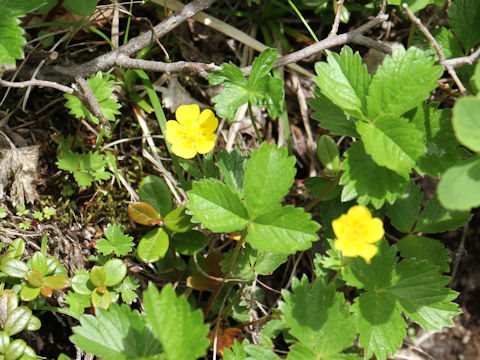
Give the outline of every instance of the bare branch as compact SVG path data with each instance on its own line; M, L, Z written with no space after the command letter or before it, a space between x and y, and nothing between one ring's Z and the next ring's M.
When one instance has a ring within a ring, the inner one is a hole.
M342 9L343 7L344 0L337 0L337 9L333 25L332 25L331 33L327 36L330 37L337 35L338 30L340 22Z
M77 94L91 113L96 117L97 117L107 133L110 132L110 125L108 121L105 117L101 110L97 99L92 90L85 79L80 76L76 77L76 81L84 92L83 94Z
M455 68L468 65L471 65L478 61L480 57L480 48L475 51L475 52L468 56L456 58L448 59L444 61L442 65L446 66L447 67Z
M56 89L69 94L71 94L75 91L73 89L67 86L62 85L56 82L49 81L43 80L31 80L20 82L13 82L0 79L0 86L6 87L19 88L23 88L33 86L48 87Z

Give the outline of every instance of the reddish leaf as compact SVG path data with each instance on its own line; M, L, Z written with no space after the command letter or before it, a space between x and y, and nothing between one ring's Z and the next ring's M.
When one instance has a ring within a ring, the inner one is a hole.
M201 274L193 274L187 278L187 286L188 286L196 290L203 291L211 289L212 285L210 279Z
M205 261L206 268L209 275L216 277L222 277L222 271L220 263L224 258L224 255L219 251L214 251L210 253L209 253Z
M131 219L137 223L144 225L150 225L155 223L159 218L159 216L157 212L152 206L147 203L143 202L136 202L128 204L128 213Z
M217 332L217 340L216 344L217 352L223 355L224 351L224 347L229 349L233 346L235 339L238 342L242 342L244 338L243 335L242 330L238 328L230 328L223 331L220 327ZM215 341L215 328L208 334L211 340L212 346Z
M40 292L43 296L48 298L52 296L53 291L50 287L43 285L42 286Z

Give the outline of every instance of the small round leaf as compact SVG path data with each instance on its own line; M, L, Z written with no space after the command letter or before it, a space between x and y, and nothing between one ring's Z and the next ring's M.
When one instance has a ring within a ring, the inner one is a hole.
M8 347L6 352L5 353L5 360L15 360L21 357L24 353L27 347L27 345L24 340L20 339L15 339L17 340L12 341Z
M187 232L181 233L175 233L172 237L172 245L180 254L187 255L192 255L196 254L202 250L205 246L207 241L206 236L201 232L196 230L192 230Z
M129 203L127 211L131 219L137 223L144 225L150 225L154 223L159 217L158 213L152 206L147 203L143 202L137 202L133 203Z
M19 278L25 278L29 270L28 266L23 262L22 261L10 258L4 258L0 260L0 271L1 271L8 275L12 277Z
M105 278L104 285L109 286L113 286L118 284L125 278L127 271L127 266L122 260L118 259L111 259L104 264L103 268L105 272Z
M42 285L44 277L42 273L36 270L32 270L28 272L27 277L28 283L33 287L39 287Z
M150 263L155 262L164 257L168 249L169 245L169 239L167 234L160 228L155 228L157 229L152 230L143 236L139 243L137 247L136 253L139 259L146 263Z
M47 261L45 257L41 252L37 251L38 252L35 252L31 260L32 266L32 270L39 271L42 275L46 275L47 271Z
M39 330L41 326L41 322L39 318L33 315L32 316L30 319L30 320L27 325L27 330L30 331L35 331Z
M172 231L180 233L189 231L195 226L190 222L192 216L185 213L186 207L182 206L175 209L166 215L164 219L164 226L168 229Z
M155 175L151 175L143 179L140 185L139 190L139 196L141 201L150 204L158 213L160 217L163 217L171 211L172 207L172 196L168 187L163 179Z
M35 286L33 286L27 283L28 284L23 285L21 290L20 292L20 296L23 301L31 301L37 298L40 293L41 289L41 284L39 287Z
M92 304L93 306L101 308L108 309L109 306L111 302L111 298L110 293L109 291L105 291L102 295L96 291L95 290L92 294L91 298Z
M14 310L10 313L5 324L4 330L7 334L11 336L16 334L20 332L26 328L30 320L32 313L30 309L24 306L20 306Z
M68 277L61 275L56 275L52 276L49 276L44 279L43 283L44 285L49 287L54 290L62 290L69 286L69 281Z
M95 265L91 270L90 273L90 280L95 287L97 287L101 286L105 284L106 274L103 268Z
M95 286L91 283L89 274L78 274L80 275L75 275L71 280L71 285L73 290L78 293L84 295L90 295L95 288Z

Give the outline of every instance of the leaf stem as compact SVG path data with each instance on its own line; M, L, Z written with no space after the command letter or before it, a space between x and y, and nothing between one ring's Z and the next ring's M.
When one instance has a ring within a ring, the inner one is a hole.
M206 176L206 170L204 166L203 162L198 153L195 156L196 160L197 160L202 173L204 176L205 178Z
M80 315L77 314L68 309L57 307L46 305L42 305L44 306L34 306L33 309L39 311L51 311L67 315L76 319L76 320L80 320Z
M255 118L253 114L253 112L252 105L250 101L248 101L248 106L249 116L251 120L253 128L254 128L259 144L263 143L262 142L262 139L260 135L259 131L256 124Z
M337 186L340 180L340 176L337 176L330 186L326 189L316 198L306 205L304 208L305 211L309 211L313 208L329 193Z

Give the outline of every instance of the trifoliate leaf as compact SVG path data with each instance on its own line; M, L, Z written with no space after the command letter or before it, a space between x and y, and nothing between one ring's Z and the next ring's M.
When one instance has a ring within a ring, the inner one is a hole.
M348 201L358 196L358 202L363 205L370 203L376 208L382 207L385 202L393 203L397 197L401 194L408 179L402 177L396 173L384 167L378 165L365 151L362 144L355 141L345 153L345 158L342 164L343 174L339 183L345 186L342 193L342 201Z
M327 358L340 352L351 345L356 335L356 328L355 323L343 298L343 294L336 292L333 285L327 286L321 278L317 278L311 285L305 275L301 280L295 278L292 284L292 292L282 291L284 302L280 302L279 307L282 312L285 325L290 328L289 332L302 344L310 347L318 358Z
M119 284L113 287L115 291L120 293L121 295L122 301L130 305L131 304L136 301L137 297L137 295L135 291L139 286L139 282L137 278L130 276L128 276Z
M308 104L312 107L315 112L312 114L312 118L320 122L322 128L328 129L333 135L346 135L352 137L359 137L355 127L355 120L347 115L337 106L324 95L320 92L318 88L314 88L313 91L315 95L315 99L308 100Z
M440 181L437 189L440 202L445 208L455 210L469 210L480 205L480 156L476 156L472 158L458 163L445 171Z
M189 200L186 207L194 214L191 222L199 222L204 226L215 232L229 232L241 230L248 224L248 216L247 211L240 198L239 194L233 192L231 188L217 180L211 179L200 181L192 183L192 189L188 193Z
M242 194L243 188L243 182L244 174L248 158L247 154L242 154L236 147L229 153L225 150L221 150L215 157L217 166L220 170L223 177L223 181L228 185L235 191Z
M191 311L190 306L185 297L181 296L177 297L171 285L164 286L161 292L153 285L149 285L148 290L144 292L144 305L146 313L146 320L151 327L153 332L160 341L164 350L167 359L186 360L194 359L205 356L209 343L207 336L209 328L203 321L203 317L200 310Z
M139 189L139 195L140 201L145 202L149 204L155 208L160 217L165 217L172 209L172 196L168 187L163 179L155 175L151 175L144 178L141 183Z
M461 47L457 39L450 29L443 27L441 27L432 32L435 39L441 47L446 59L460 57L464 55ZM435 51L434 49L431 50Z
M406 258L410 258L420 260L425 260L434 265L439 267L442 272L449 272L450 268L448 263L450 259L449 255L450 251L444 247L444 246L439 240L415 235L408 235L400 240L397 244L397 246L402 256Z
M244 179L244 200L249 216L252 218L267 211L273 207L279 205L283 198L287 195L290 188L293 184L296 171L295 166L295 158L288 155L288 150L284 147L277 149L275 144L269 145L263 142L260 147L253 152L247 164Z
M433 177L439 177L447 169L458 162L464 150L460 148L457 140L454 135L452 126L451 113L450 109L437 109L437 105L432 104L424 106L419 106L415 111L413 115L412 122L418 130L420 130L425 135L425 147L426 151L417 161L421 170Z
M366 106L365 100L370 82L370 76L358 53L353 54L352 49L345 45L339 55L334 53L330 54L327 59L328 63L320 62L315 65L315 70L319 76L314 78L317 85L323 94L336 105L350 115L361 119L365 119Z
M416 185L414 181L411 180L406 187L402 195L397 199L393 205L387 204L387 215L390 219L393 226L402 232L407 233L411 230L420 212L423 195L419 185Z
M110 224L104 229L104 233L106 238L102 238L97 241L96 248L100 252L104 255L108 255L113 252L117 256L121 256L129 253L134 245L132 237L124 234L123 226L119 225L114 225Z
M372 79L367 98L368 118L373 121L385 115L389 115L398 117L422 103L429 95L431 91L437 87L437 80L443 72L443 68L434 64L432 59L427 57L424 52L414 47L410 47L407 52L401 48L394 49L392 56L387 56L377 70Z
M441 331L442 327L449 327L453 326L452 317L460 313L457 304L450 302L457 297L458 293L444 286L448 284L449 278L445 276L440 275L437 267L424 262L413 260L404 260L395 267L392 277L392 285L386 290L387 296L391 296L395 297L401 310L412 320L418 323L426 330Z
M112 302L108 311L97 307L95 316L89 315L83 315L80 319L80 326L76 326L72 328L74 334L69 339L82 350L105 359L122 359L146 357L158 355L162 352L162 348L159 342L148 328L145 318L135 310L132 311L129 306L125 305L120 306Z
M108 180L111 174L105 171L106 163L104 156L98 152L81 154L76 153L69 150L67 150L58 155L58 160L56 163L59 168L73 173L75 179L80 187L87 187L91 185L94 180Z
M454 230L463 225L471 219L472 215L467 211L460 211L448 210L443 207L439 201L437 196L428 201L420 215L415 228L414 232L437 233L452 230Z
M365 358L372 358L373 353L378 360L385 360L388 355L394 355L403 342L406 332L406 324L399 309L395 308L395 301L388 295L384 293L366 292L356 298L352 309L358 316L359 345L365 349Z
M66 303L69 304L69 309L74 313L78 315L82 315L83 314L85 309L90 307L91 305L91 299L90 295L86 295L80 294L76 292L68 291L68 292L64 297Z
M118 109L122 106L118 102L111 97L113 90L113 81L107 80L109 79L100 72L86 80L88 84L98 101L100 109L107 120L114 121L116 115L121 113ZM64 96L67 100L65 106L70 109L69 113L81 119L86 118L97 124L99 123L98 118L91 113L77 96L68 94L64 94Z
M478 25L478 19L480 16L480 2L476 0L454 0L448 9L449 21L453 31L462 44L465 50L465 54L468 54L472 48L480 42L480 29Z
M298 208L291 206L278 206L270 211L256 217L253 222L248 225L248 231L246 241L256 249L270 252L290 254L310 248L312 242L318 240L317 231L321 228L319 224L311 219L311 215Z
M475 152L480 152L480 98L476 97L464 97L457 101L453 109L453 127L455 131L455 134L460 143Z
M417 158L425 152L423 136L422 132L416 129L414 125L404 118L400 118L393 116L382 116L374 123L357 122L356 127L363 141L365 150L378 165L386 167L407 178L411 170L415 166Z

